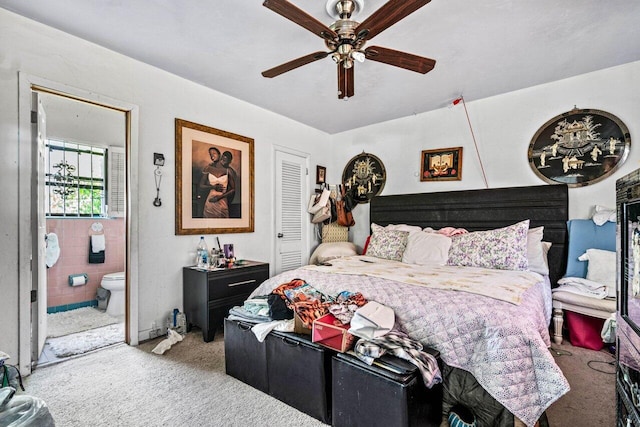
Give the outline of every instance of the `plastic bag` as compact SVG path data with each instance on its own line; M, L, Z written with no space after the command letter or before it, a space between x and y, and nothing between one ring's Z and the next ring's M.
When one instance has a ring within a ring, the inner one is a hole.
M605 320L601 333L601 337L603 342L607 344L615 343L616 331L617 326L616 317L616 313L613 313L609 318Z
M35 397L26 395L14 396L16 390L12 387L5 387L0 389L0 426L9 426L16 427L23 426L54 427L55 423L49 411L47 406L43 400Z

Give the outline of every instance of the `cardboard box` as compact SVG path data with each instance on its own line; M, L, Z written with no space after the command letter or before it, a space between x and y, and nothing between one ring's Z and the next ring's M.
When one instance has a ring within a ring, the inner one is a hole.
M312 329L309 327L304 323L302 321L298 315L294 311L294 332L300 334L312 335ZM311 326L313 325L308 325Z
M350 349L353 345L356 337L349 333L350 324L343 324L331 314L327 314L313 321L312 336L312 341L340 352L344 352Z

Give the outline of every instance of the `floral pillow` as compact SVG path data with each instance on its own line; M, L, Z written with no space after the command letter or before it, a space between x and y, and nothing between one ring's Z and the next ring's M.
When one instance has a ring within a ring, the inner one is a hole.
M528 269L527 248L527 237L529 226L529 219L510 226L498 229L473 232L454 236L449 251L448 265L457 266L467 266L507 270L524 270Z
M401 261L408 241L409 232L405 231L393 230L386 229L374 223L371 227L372 229L372 234L365 255L379 258L392 260Z

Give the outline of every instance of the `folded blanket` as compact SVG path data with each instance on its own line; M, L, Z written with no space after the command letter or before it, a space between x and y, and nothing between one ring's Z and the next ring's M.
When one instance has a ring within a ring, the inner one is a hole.
M552 292L563 291L577 294L598 299L604 299L608 295L606 285L595 282L587 279L576 277L566 277L558 280L559 287L552 290Z

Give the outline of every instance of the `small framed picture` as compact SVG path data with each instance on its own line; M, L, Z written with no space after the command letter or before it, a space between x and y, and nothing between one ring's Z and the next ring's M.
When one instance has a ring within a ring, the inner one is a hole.
M316 184L324 184L326 181L326 167L321 166L317 166L316 169Z
M432 150L423 150L421 157L421 170L420 181L436 181L461 180L462 158L462 147L449 148Z

